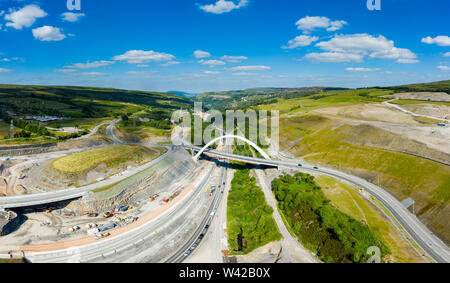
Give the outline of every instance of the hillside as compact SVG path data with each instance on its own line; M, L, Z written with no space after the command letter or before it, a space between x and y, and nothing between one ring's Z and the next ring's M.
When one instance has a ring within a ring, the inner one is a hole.
M146 118L147 124L154 127L165 126L161 129L167 129L167 121L171 116L172 111L181 108L190 108L192 103L190 99L167 93L150 92L114 89L86 87L0 85L0 143L8 143L9 135L9 120L14 119L16 144L20 144L52 142L74 138L87 133L97 125L107 120L113 120L118 117L127 118ZM34 118L24 120L30 116L37 116L41 117L52 116L60 118L48 122L38 121ZM78 134L56 131L61 128L76 128L75 127L85 131Z
M83 87L47 86L29 86L7 85L0 85L0 108L4 111L8 111L13 112L19 115L51 115L76 118L97 118L110 116L130 112L132 113L140 108L136 105L147 106L158 109L170 110L189 107L191 100L173 94L125 90L101 88Z
M256 109L280 110L280 144L283 152L321 166L332 167L362 177L387 189L400 200L410 197L416 201L415 211L422 221L446 242L450 242L450 230L447 224L449 220L450 152L450 134L447 127L438 127L439 118L428 120L391 109L381 102L393 99L394 88L408 91L445 92L448 81L435 83L396 87L385 89L378 88L327 92L310 96L292 99L278 99L277 103L261 105ZM415 112L438 117L445 117L450 114L448 102L430 101L422 100L419 105L417 100L399 100L401 107L408 107Z
M400 92L445 92L450 95L450 80L443 80L445 81L441 81L428 83L413 84L407 85L395 86L384 88L386 89L395 90L393 91Z
M337 88L317 87L306 87L304 88L258 88L241 90L218 92L209 92L203 93L195 97L195 100L203 102L206 107L217 109L241 108L245 108L257 105L273 103L279 98L290 98L301 97L326 91L333 90Z

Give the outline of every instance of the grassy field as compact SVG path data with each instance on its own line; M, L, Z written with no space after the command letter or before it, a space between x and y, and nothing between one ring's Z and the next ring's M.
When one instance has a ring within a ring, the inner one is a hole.
M384 150L383 147L398 144L400 150L402 144L405 146L410 145L409 150L414 150L419 154L425 154L428 149L422 145L393 135L374 128L369 129L359 126L342 125L334 129L336 122L320 116L308 115L300 117L281 119L280 141L284 151L288 149L293 154L304 158L312 163L341 169L368 179L387 188L401 200L411 196L416 202L418 215L423 218L434 231L439 233L446 239L450 239L450 229L447 224L449 209L448 205L450 198L450 167L445 165L422 158L398 152ZM430 152L430 156L435 155L438 159L438 153Z
M9 133L10 125L9 125L2 120L0 120L0 138L5 137L9 137Z
M247 168L242 170L237 170L233 179L231 191L230 191L227 204L227 226L228 242L234 254L248 253L271 242L280 240L281 236L272 215L274 210L266 203L263 191L256 184L256 178L250 177L250 173ZM240 246L238 238L241 233L244 242Z
M423 260L404 238L398 230L383 216L382 212L378 211L371 203L366 200L352 187L325 176L322 176L316 179L320 185L324 188L323 192L336 208L363 223L367 224L370 228L372 232L378 235L388 247L391 252L393 262L406 263L424 262Z
M111 121L115 119L114 117L106 117L102 118L88 118L72 119L54 122L48 124L47 126L53 128L72 127L76 127L74 126L78 125L79 129L85 129L92 130L96 126L102 123L107 121Z
M394 93L388 90L372 89L365 89L363 90L355 90L333 91L317 94L303 98L293 99L279 99L277 103L258 106L254 109L263 110L279 110L282 114L302 112L307 112L312 110L334 106L341 106L368 103L377 103L388 100L380 97L386 95Z
M432 101L414 100L395 100L390 102L390 103L400 105L409 105L414 104L433 105L437 105L450 106L450 102L442 101Z
M146 148L142 146L128 145L120 145L116 146L110 146L74 154L57 159L52 162L52 167L60 172L72 174L79 174L93 169L103 163L109 168L112 168L126 162L133 161L140 163L146 160L153 159L160 155L160 151L158 149Z
M134 137L142 141L142 140L157 139L165 139L170 138L172 130L169 130L159 129L147 126L138 126L140 127L126 126L120 125L116 128L124 135L125 140L131 139Z

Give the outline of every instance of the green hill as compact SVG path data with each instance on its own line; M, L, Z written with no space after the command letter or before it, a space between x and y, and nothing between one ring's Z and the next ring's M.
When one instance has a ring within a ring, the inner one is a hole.
M304 88L258 88L242 90L215 92L209 92L203 93L195 97L195 100L203 102L206 107L223 110L233 108L246 108L263 104L268 104L276 102L278 98L292 98L301 97L330 90L336 90L336 88L316 87L306 87Z

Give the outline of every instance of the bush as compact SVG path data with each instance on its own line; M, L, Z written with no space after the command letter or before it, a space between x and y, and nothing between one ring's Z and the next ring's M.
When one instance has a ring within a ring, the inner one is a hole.
M227 215L228 237L230 247L234 247L234 251L247 253L270 242L279 240L281 236L278 231L276 224L272 216L273 212L272 208L266 204L264 194L261 189L257 186L255 178L251 178L247 168L242 170L236 170L234 178L232 182L232 188L229 194L228 201Z
M369 256L366 253L368 248L372 246L376 246L380 248L384 256L390 252L382 241L375 236L367 225L364 225L351 217L341 212L332 206L321 190L320 186L315 183L313 176L301 173L297 173L295 176L285 175L273 181L272 185L272 189L278 202L280 209L286 217L289 224L304 246L316 253L322 261L329 263L344 263L349 262L360 263L367 262Z

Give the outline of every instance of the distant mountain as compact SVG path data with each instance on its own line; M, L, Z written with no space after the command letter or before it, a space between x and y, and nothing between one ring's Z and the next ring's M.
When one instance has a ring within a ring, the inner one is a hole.
M169 91L166 93L173 94L184 97L188 98L192 98L198 95L198 93L190 93L179 91Z

